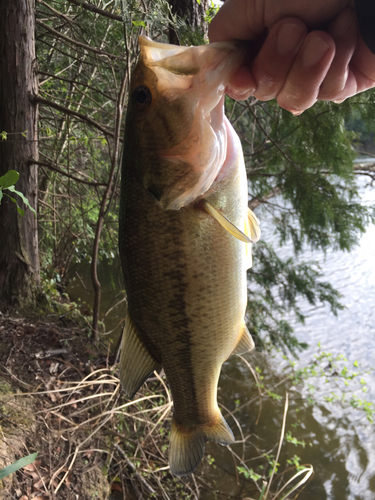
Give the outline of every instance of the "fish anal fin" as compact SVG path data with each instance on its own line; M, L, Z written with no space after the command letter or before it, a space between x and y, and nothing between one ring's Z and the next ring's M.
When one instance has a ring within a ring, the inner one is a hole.
M193 427L179 426L173 416L170 444L169 457L170 468L173 474L177 476L183 476L191 474L198 466L204 456L205 444L206 441L212 441L223 445L227 445L234 442L234 437L232 432L218 408L217 413L217 417L214 424L201 425Z
M152 356L140 338L136 327L128 314L125 323L122 342L119 368L120 370L120 379L124 390L128 397L132 398L141 386L154 371L160 369L160 364Z
M239 340L236 346L232 352L231 355L238 355L243 354L252 350L255 346L254 342L245 324L244 324L241 332Z
M208 201L204 200L203 204L206 211L210 215L218 221L221 226L233 236L238 239L246 243L252 243L248 236L235 226L226 216L221 213L221 211L213 207Z

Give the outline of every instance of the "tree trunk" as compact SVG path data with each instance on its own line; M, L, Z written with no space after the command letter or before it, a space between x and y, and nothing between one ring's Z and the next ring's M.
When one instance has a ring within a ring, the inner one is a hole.
M206 11L209 7L212 1L208 0L201 0L199 4L196 0L167 0L171 6L172 12L180 17L185 18L187 23L193 30L198 27L201 27L206 34L207 32L208 25L204 20L204 16ZM169 42L173 44L180 45L180 43L176 32L170 27L169 34Z
M7 132L7 140L0 141L0 176L12 169L18 171L20 176L15 188L24 194L36 211L37 199L37 166L31 162L38 159L37 126L37 104L32 99L37 93L38 89L36 71L35 40L35 0L9 0L0 2L0 132ZM25 207L19 198L19 205L26 211L23 217L18 214L16 205L5 195L0 206L0 303L11 305L17 304L26 305L32 301L35 284L39 282L39 262L37 228L37 222L32 211ZM13 198L18 198L11 193Z

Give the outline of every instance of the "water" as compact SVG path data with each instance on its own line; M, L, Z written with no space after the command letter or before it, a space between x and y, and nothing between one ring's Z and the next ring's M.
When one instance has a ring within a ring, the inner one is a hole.
M297 365L301 367L308 366L321 343L322 349L335 355L342 354L348 361L344 364L351 370L370 371L362 377L368 392L364 393L359 377L345 386L340 380L335 383L335 377L310 379L315 388L314 404L308 404L309 392L305 386L294 387L288 382L283 382L273 390L284 399L263 398L259 417L259 399L247 405L258 394L252 374L243 362L235 357L224 365L219 388L219 400L237 419L245 436L250 436L245 445L236 443L231 449L246 461L247 466L259 472L259 465L269 467L265 458L261 456L262 452L271 450L275 454L281 428L285 390L290 391L291 397L286 429L299 441L304 441L305 447L287 441L283 446L279 462L281 471L286 467L286 460L298 455L302 464L309 463L314 466L315 476L300 496L305 500L369 500L375 498L375 429L362 411L354 410L348 403L326 402L324 398L333 390L338 394L353 394L375 403L375 376L372 370L375 357L375 227L370 225L355 249L350 253L329 251L325 254L305 248L301 257L305 261L319 261L325 281L329 282L343 294L341 301L346 307L336 318L327 307L312 308L307 302L299 304L307 320L303 326L290 317L297 339L310 345L301 355ZM209 443L206 451L215 458L216 469L203 464L204 478L211 486L226 493L221 498L260 498L254 482L236 474L233 458L228 450ZM287 364L279 352L264 356L256 353L245 356L252 365L262 370L265 387L270 388L281 381ZM102 315L123 297L119 291L122 287L119 264L111 268L104 263L99 269L103 289L102 300ZM87 287L86 291L77 276L71 281L68 291L72 298L92 303L92 292L87 265L77 271ZM124 307L121 303L106 319L106 328L111 331L124 317ZM375 191L360 180L360 195L365 204L375 203ZM274 243L273 230L264 214L260 214L263 240ZM279 255L286 258L293 255L292 245L287 245L279 249ZM237 439L242 439L234 419L225 415ZM201 500L212 500L212 493L202 488Z
M328 307L313 308L306 302L301 301L299 305L306 318L305 324L301 325L292 317L288 318L295 330L295 334L300 342L305 342L310 346L300 357L299 366L307 365L317 351L319 341L324 350L336 355L342 354L348 361L344 364L351 370L358 371L355 363L362 372L369 371L363 378L362 382L366 382L367 394L362 391L364 384L357 380L349 383L349 387L330 379L328 385L324 379L313 381L316 389L314 397L319 403L310 408L305 406L300 414L312 443L311 447L296 451L306 461L313 464L316 472L313 480L303 494L303 499L317 498L333 500L365 500L375 498L375 439L374 424L370 424L363 413L352 409L349 404L325 403L324 398L334 389L340 394L353 392L357 396L375 404L375 374L373 370L375 354L375 228L372 224L361 238L358 246L350 253L329 250L326 254L305 248L301 258L305 261L319 261L324 281L329 281L344 296L339 300L347 307L336 316L330 313ZM375 190L367 186L365 180L361 179L358 187L363 204L375 204ZM292 244L279 248L280 257L285 258L293 256ZM265 241L272 242L273 238L271 229L265 221L263 235ZM282 362L277 355L271 365L277 372ZM316 488L324 488L317 497ZM303 396L307 397L307 390L302 391Z

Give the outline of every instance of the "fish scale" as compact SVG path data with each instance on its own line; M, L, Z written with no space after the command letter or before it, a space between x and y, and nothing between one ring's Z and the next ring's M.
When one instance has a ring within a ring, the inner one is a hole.
M174 88L178 83L175 67L171 86L165 94L165 67L173 68L174 47L141 39L141 59L133 75L132 94L127 113L122 178L119 233L120 253L128 304L120 362L120 377L125 390L131 398L154 369L164 369L173 397L173 416L169 457L172 472L177 475L187 475L197 467L203 455L205 441L210 440L224 444L233 443L233 436L217 405L217 386L222 364L231 355L245 352L254 346L244 321L247 298L246 273L250 260L251 248L233 234L249 232L247 180L240 141L220 109L215 111L216 106L223 106L222 99L214 97L212 112L219 130L208 134L215 142L227 137L228 143L219 145L217 154L202 149L191 155L185 139L202 129L196 117L206 120L209 115L200 111L201 94L189 95L189 89L194 89L193 78L189 87L186 83L188 70L182 72L180 56L185 48L184 62L190 65L189 52L193 55L195 66L201 57L206 63L194 75L201 87L210 76L209 71L216 71L216 89L222 89L241 60L235 44L226 43L194 48L176 47L178 69L181 73L183 91ZM193 163L201 158L218 158L223 150L228 152L221 165L212 165L211 184L200 166ZM174 111L180 109L179 123L173 138L164 135L173 126L176 118ZM163 69L163 88L158 82L158 65ZM200 148L216 148L216 144L201 143ZM222 215L229 221L225 229L220 222ZM217 214L215 218L206 210L207 204ZM161 56L163 50L168 51L167 64ZM152 58L152 49L157 49L157 63ZM136 100L138 91L143 93L139 104ZM252 229L256 232L255 219L250 220ZM192 200L192 193L204 192ZM185 167L188 172L188 178L181 174ZM249 234L242 236L250 242ZM192 130L184 130L183 123ZM183 146L179 155L178 144ZM209 83L212 92L213 79Z

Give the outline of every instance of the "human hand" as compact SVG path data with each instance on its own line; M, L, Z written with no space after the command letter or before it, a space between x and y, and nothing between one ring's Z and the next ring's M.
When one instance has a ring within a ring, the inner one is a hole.
M352 3L346 0L265 0L227 0L210 24L209 35L211 42L224 40L239 39L254 41L249 48L256 52L250 55L232 79L227 91L231 97L241 100L253 95L261 100L277 99L279 105L295 114L299 114L319 100L342 102L346 98L375 86L375 55L371 53L360 35L356 16ZM326 28L318 30L322 25Z

